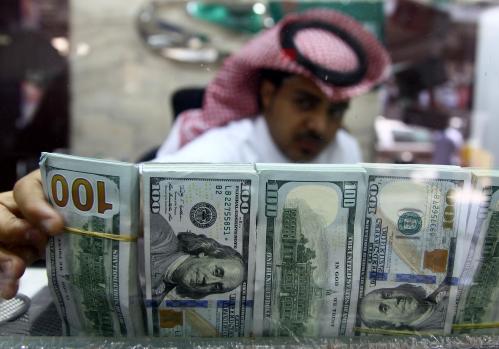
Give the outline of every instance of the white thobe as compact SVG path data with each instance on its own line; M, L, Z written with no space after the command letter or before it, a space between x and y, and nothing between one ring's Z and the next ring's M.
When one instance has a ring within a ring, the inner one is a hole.
M168 138L158 150L155 161L162 162L200 162L223 163L287 163L291 162L276 146L270 134L266 121L261 115L255 118L246 118L229 123L225 126L212 129L207 131L178 150L179 136L178 121L173 127ZM357 163L362 161L361 153L357 141L344 130L340 129L330 144L310 163Z

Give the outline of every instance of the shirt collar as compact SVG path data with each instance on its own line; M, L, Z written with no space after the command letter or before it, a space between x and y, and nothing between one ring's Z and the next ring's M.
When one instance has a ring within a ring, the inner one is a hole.
M163 280L168 283L175 283L173 280L173 274L176 269L185 261L192 255L184 254L179 257L172 263L168 267L165 272Z

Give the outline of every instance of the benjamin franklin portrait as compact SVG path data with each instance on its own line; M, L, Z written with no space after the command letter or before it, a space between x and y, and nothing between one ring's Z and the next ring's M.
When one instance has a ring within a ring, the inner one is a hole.
M151 260L152 296L156 301L160 301L170 292L174 289L178 296L186 298L199 299L211 294L228 292L238 287L244 281L246 267L241 254L229 246L223 245L213 239L201 234L199 235L189 232L180 232L177 236L167 221L161 215L151 215Z
M424 288L410 284L402 284L394 288L383 288L374 290L364 296L361 300L359 306L359 314L362 320L363 324L370 328L389 329L422 330L443 329L445 325L445 318L447 310L449 285L441 285L434 292L427 296Z

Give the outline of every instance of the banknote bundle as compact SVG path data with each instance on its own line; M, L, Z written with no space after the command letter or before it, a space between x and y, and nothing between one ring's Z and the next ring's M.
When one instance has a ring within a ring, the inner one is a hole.
M64 218L66 226L65 233L49 239L46 258L49 283L55 304L61 316L64 333L68 335L107 336L136 336L144 334L142 308L142 300L138 280L137 249L137 239L139 231L139 174L137 168L133 165L111 161L93 160L56 154L43 154L40 163L43 186L48 199Z
M499 238L499 171L487 170L472 170L472 186L466 199L470 204L467 228L467 235L464 239L464 246L465 256L458 290L457 309L454 322L457 324L453 327L453 333L496 334L499 320Z
M329 165L305 164L215 164L149 163L137 165L54 154L44 154L41 161L42 179L47 198L66 220L65 233L51 239L47 249L47 270L54 299L68 335L127 336L139 335L189 337L298 336L317 337L418 334L497 333L499 301L499 171L470 170L454 166L399 165L387 164Z
M415 331L436 334L450 333L455 306L456 288L459 271L455 263L459 247L458 242L465 232L467 207L460 198L469 182L469 173L456 167L433 166L404 166L368 164L364 166L368 174L366 206L363 233L363 241L359 301L356 324L358 333L383 333L394 334Z
M149 334L164 336L213 336L234 337L249 336L253 318L256 224L258 177L252 165L145 164L142 169L142 184L144 201L144 233L147 317Z
M258 221L257 257L256 293L254 331L255 335L276 336L300 334L305 336L326 337L346 335L352 332L356 311L360 265L361 227L365 204L365 171L359 166L343 166L317 165L308 172L303 166L262 164L256 166L260 176L260 199Z

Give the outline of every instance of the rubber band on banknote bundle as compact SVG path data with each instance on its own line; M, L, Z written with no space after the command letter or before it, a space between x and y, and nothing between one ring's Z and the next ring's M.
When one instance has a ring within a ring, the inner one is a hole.
M480 329L495 328L499 328L499 322L493 322L489 323L467 323L453 324L452 327L453 330L472 329Z
M438 333L435 331L423 331L401 330L388 329L378 328L366 328L356 327L355 326L354 331L360 333L374 334L393 335L441 335L444 333Z
M64 229L68 232L74 234L85 236L101 238L119 241L126 242L133 242L137 241L137 237L136 237L129 235L114 235L116 234L98 232L88 231L76 228L70 227L65 226Z
M396 335L438 335L438 333L431 331L419 331L403 330L399 330L376 328L364 328L356 327L354 330L361 333L375 334ZM499 322L494 322L490 323L460 323L451 325L453 331L459 330L476 329L484 329L499 328Z

